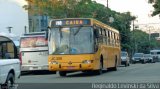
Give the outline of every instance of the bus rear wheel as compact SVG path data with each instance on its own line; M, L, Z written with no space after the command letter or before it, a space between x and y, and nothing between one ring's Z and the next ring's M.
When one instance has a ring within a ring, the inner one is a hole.
M117 57L116 55L115 62L115 66L112 68L110 69L113 71L117 71Z
M67 73L64 71L59 71L59 75L63 77L65 77Z

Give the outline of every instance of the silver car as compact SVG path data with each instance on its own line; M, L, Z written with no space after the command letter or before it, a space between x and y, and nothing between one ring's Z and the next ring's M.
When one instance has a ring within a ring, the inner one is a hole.
M127 52L123 51L121 53L121 64L124 65L125 65L125 67L129 66L130 64L129 58L130 59Z
M146 59L144 57L144 53L135 53L132 58L132 62L133 64L138 63L142 63L142 64L146 63Z
M150 55L152 54L144 54L144 57L147 63L153 63L154 61L152 56Z

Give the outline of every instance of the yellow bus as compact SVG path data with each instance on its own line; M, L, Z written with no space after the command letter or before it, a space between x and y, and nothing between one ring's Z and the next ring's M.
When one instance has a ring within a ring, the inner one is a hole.
M59 71L59 75L62 76L67 76L65 75L69 72L76 71L81 71L85 72L94 71L92 72L100 75L102 72L102 70L110 69L117 70L117 66L121 63L120 58L120 42L119 31L97 20L90 18L67 18L65 19L54 19L50 21L50 23L48 33L49 56L48 58L49 66L49 70L52 71Z

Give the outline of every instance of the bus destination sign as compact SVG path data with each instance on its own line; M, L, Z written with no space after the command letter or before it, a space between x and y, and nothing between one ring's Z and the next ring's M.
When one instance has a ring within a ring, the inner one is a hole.
M68 19L64 20L53 20L51 23L51 27L58 26L72 26L70 25L74 26L85 25L90 25L91 24L89 19Z

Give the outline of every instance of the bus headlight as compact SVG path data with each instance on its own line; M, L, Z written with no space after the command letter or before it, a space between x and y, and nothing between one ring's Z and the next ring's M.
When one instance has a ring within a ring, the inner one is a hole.
M50 64L59 64L59 63L55 61L51 61Z
M82 62L82 63L87 64L89 64L93 62L90 60L85 60L83 61Z

